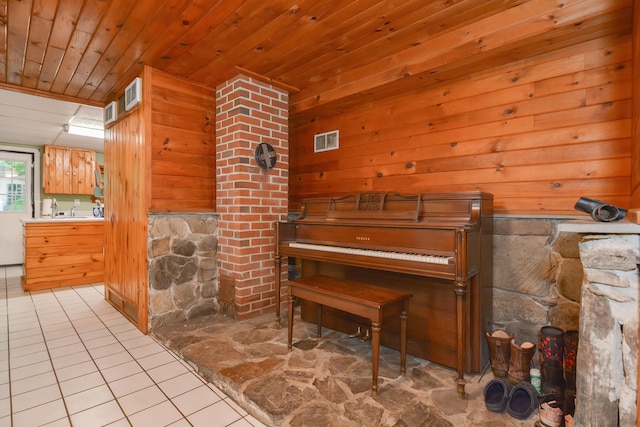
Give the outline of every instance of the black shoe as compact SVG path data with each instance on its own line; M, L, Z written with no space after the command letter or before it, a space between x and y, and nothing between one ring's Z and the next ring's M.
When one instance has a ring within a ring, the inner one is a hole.
M505 378L501 378L492 380L487 384L484 391L485 405L488 410L494 412L502 413L506 409L509 398L509 395L513 387L511 383Z
M522 381L511 390L507 407L508 413L513 417L520 420L525 420L538 408L539 400L539 394L529 382Z

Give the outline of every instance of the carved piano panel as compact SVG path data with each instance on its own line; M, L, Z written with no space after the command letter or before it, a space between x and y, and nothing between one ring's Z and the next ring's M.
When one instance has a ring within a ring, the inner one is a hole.
M381 193L367 193L336 198L310 199L303 201L300 219L277 225L276 267L278 272L284 259L296 258L302 276L324 275L406 291L413 294L409 308L408 353L458 370L458 392L464 393L463 372L479 372L489 360L482 333L491 320L492 274L492 196L485 192L408 195ZM367 328L366 320L335 310L327 310L323 316L324 326L347 333L353 333L358 327ZM393 321L383 327L382 344L392 348L399 348L398 330ZM304 320L315 321L316 310L309 303L302 301L302 312ZM278 299L276 319L280 323L280 303ZM279 288L279 276L276 281Z

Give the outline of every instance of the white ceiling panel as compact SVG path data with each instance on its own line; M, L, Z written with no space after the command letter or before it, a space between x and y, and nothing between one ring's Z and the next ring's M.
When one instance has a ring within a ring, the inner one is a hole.
M88 123L101 123L103 113L101 108L70 102L61 101L17 92L0 89L0 143L4 143L39 146L46 145L56 145L90 149L100 152L104 151L103 140L99 139L67 134L62 128L75 117L75 122Z

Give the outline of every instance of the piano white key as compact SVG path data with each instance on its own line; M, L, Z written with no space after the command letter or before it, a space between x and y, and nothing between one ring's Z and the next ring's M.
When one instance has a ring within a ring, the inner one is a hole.
M293 248L322 251L328 252L367 256L390 259L408 260L418 262L447 265L452 262L452 257L435 255L428 255L374 250L361 249L336 246L310 244L294 242L292 242L288 245Z

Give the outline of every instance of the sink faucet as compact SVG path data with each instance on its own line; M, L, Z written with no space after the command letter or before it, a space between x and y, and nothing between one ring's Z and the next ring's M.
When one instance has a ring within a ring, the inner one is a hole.
M70 215L71 217L75 217L76 209L74 205L72 208L71 206Z

